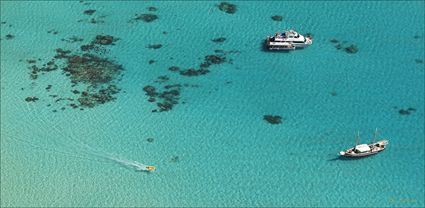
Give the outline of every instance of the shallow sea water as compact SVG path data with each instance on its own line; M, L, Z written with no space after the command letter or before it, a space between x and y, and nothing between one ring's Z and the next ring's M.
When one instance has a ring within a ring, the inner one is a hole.
M218 9L219 2L205 1L110 2L98 1L69 2L1 1L1 61L1 206L66 206L79 207L102 206L203 206L344 207L348 206L389 207L424 207L424 201L424 2L414 1L405 2L309 1L235 1L236 13L228 14ZM67 101L56 101L48 95L56 94L72 98L72 82L59 70L40 74L36 80L30 79L29 59L42 59L36 63L45 63L53 57L57 48L78 51L80 46L93 40L97 35L110 35L120 39L113 45L103 46L106 50L102 55L123 66L122 79L115 82L121 90L114 101L81 110L69 107ZM265 37L281 30L291 28L314 35L314 44L306 49L289 52L266 52L262 46ZM343 160L337 157L338 152L354 144L356 131L360 130L362 142L370 142L377 126L381 136L391 140L388 149L378 155L358 160ZM160 90L167 84L188 84L181 88L178 103L170 111L152 113L157 104L149 102L143 88L149 84ZM225 50L228 62L210 66L208 75L188 77L168 70L172 65L185 69L199 66L207 55L215 54L216 49ZM154 173L137 172L133 168L105 159L105 155L157 166ZM356 45L360 51L352 55L337 49L331 39ZM152 22L130 21L135 14L154 13L160 17ZM280 115L283 122L275 126L263 120L263 115ZM73 43L60 40L80 36L84 41ZM162 83L154 82L163 74L170 79ZM283 15L283 21L272 21L272 15ZM32 103L24 100L34 95L40 99ZM210 40L220 37L227 38L221 44ZM159 49L146 48L151 44L163 44ZM398 111L413 108L407 116ZM88 9L97 10L91 15L83 14ZM148 11L148 7L155 7L158 11ZM9 34L14 35L12 39L5 38ZM92 17L98 22L90 23ZM44 88L53 85L49 91Z

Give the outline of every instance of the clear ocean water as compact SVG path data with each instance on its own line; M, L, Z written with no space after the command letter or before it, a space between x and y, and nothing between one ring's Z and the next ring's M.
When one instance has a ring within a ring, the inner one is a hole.
M114 206L161 207L175 206L278 207L424 207L424 1L342 1L233 1L238 10L232 14L219 10L219 2L207 1L128 1L124 2L88 1L79 2L45 1L1 1L1 207L43 206L92 207ZM102 56L122 65L122 78L113 81L121 91L113 96L117 99L91 108L73 109L67 100L56 100L51 95L67 98L76 98L70 78L59 69L39 75L35 80L30 79L32 60L40 67L54 57L58 48L79 53L81 45L90 43L98 35L109 35L119 39L112 45L103 46ZM291 27L303 34L312 33L314 44L306 49L289 52L266 52L262 45L266 36ZM354 145L356 131L360 131L362 143L372 141L374 128L379 128L380 136L390 140L388 149L377 155L357 160L343 160L337 156L338 152ZM150 85L161 91L168 84L181 84L177 104L168 112L151 112L159 107L150 101L143 88ZM184 68L199 67L205 56L215 54L214 50L225 50L226 62L209 66L210 73L199 76L183 76L167 69L172 66ZM131 160L157 166L157 171L150 173L138 172L131 165ZM336 49L333 38L344 46L354 44L359 52L351 54ZM282 124L270 124L263 119L264 114L282 116ZM150 22L133 19L141 14L155 14L158 18ZM272 15L282 15L282 21L272 21ZM128 162L117 162L107 158L112 156ZM24 100L33 96L40 98L34 102ZM157 50L146 46L162 44ZM224 36L225 42L211 41ZM167 80L158 80L158 76L167 76Z

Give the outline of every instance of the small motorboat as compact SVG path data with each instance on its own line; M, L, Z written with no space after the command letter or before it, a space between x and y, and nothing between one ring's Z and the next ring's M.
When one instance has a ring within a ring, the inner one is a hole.
M373 142L370 144L358 144L353 147L339 153L341 155L339 156L350 157L363 157L376 154L384 150L389 143L388 140L382 139L384 140L377 141L377 142ZM376 132L378 131L375 131L375 137L374 141L375 141L376 137ZM357 136L359 142L359 135L358 137Z
M145 170L146 168L146 171L153 171L157 168L154 166L146 166Z

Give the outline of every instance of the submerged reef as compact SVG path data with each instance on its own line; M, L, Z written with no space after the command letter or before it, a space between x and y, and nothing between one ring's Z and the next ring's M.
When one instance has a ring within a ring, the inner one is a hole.
M109 35L97 35L95 39L88 44L82 45L80 47L81 50L84 51L94 51L99 54L105 53L106 52L106 48L102 47L105 45L115 45L115 42L119 40L120 39Z
M59 70L71 81L71 89L67 90L59 89L63 94L54 94L48 95L55 101L45 106L49 107L56 103L56 105L65 104L59 109L64 110L68 107L75 109L85 110L83 108L92 108L105 103L115 100L117 95L120 91L119 87L115 84L121 79L123 67L107 57L103 57L104 53L108 51L106 47L114 44L117 39L109 35L98 35L89 43L80 47L80 51L75 52L59 48L55 50L56 54L47 62L38 66L36 60L32 59L28 59L26 63L31 64L28 68L31 70L30 74L30 78L34 80L41 74L53 71ZM52 89L53 85L49 85L45 88L49 93ZM52 112L58 112L55 108ZM27 98L25 101L32 100ZM68 94L62 92L69 92Z
M57 35L58 33L58 31L54 30L50 30L46 32L50 34Z
M83 13L87 15L91 15L95 13L97 11L93 9L88 9L90 10L85 10Z
M236 13L237 10L236 5L226 2L221 2L218 6L219 10L223 11L224 12L229 14L233 14Z
M177 156L173 156L170 161L174 163L179 162L180 158Z
M146 48L153 49L158 49L162 47L162 44L150 44L146 46Z
M350 46L344 48L345 52L350 53L357 53L358 51L358 49L356 45L351 44Z
M181 101L181 94L183 88L192 87L199 87L199 85L194 84L190 84L172 83L171 78L174 76L165 75L161 75L155 80L150 84L144 86L143 89L144 93L147 97L148 102L156 104L156 108L151 111L154 112L166 112L172 110L178 103L185 104L185 101ZM200 64L191 67L185 68L177 66L172 66L168 67L168 72L180 75L186 77L196 77L201 75L205 75L212 71L213 65L217 65L225 63L232 63L232 60L227 57L228 54L239 53L239 51L233 50L228 51L216 49L213 54L209 54L204 56ZM226 38L221 37L213 39L214 42L224 42ZM159 48L149 44L148 48ZM150 60L148 64L154 63L154 60ZM174 58L170 57L170 60L174 60Z
M157 8L152 6L151 6L146 9L149 11L157 11Z
M149 13L145 14L136 14L134 18L133 18L128 22L142 21L148 23L152 22L159 18L157 15Z
M223 37L219 37L219 38L212 39L213 42L217 43L221 43L225 41L227 39Z
M70 43L81 42L85 39L75 36L73 36L67 39L63 38L60 40L63 41Z
M347 41L342 41L342 42L334 38L329 41L333 44L334 44L334 47L338 50L344 49L343 51L347 53L352 54L357 53L359 51L358 47L354 44L348 44Z
M82 19L78 20L78 22L82 22L94 24L103 23L105 23L104 18L105 20L106 15L97 15L96 10L92 9L88 9L88 10L83 11L83 14L89 16L91 16L91 18L86 19Z
M272 20L277 21L282 21L283 19L283 17L278 15L275 15L271 17Z
M5 37L6 40L10 40L14 38L15 36L11 34L7 34Z
M233 53L234 51L227 52L222 50L215 50L216 54L206 55L204 58L204 62L200 63L198 68L190 67L192 68L184 69L179 68L181 67L173 66L169 67L168 70L174 72L179 72L180 75L185 76L191 77L196 76L204 75L210 72L209 67L212 65L216 65L228 62L231 63L231 60L227 59L225 55L229 53Z
M164 90L160 91L157 91L157 90L154 86L148 85L143 88L145 92L145 94L149 97L148 101L151 102L156 102L158 108L151 111L154 112L162 112L172 110L173 106L179 103L177 102L180 98L181 85L175 84L177 85L166 85L169 87L164 87Z
M263 116L263 120L264 120L271 124L278 124L282 123L282 118L281 116L265 115Z
M406 109L401 109L397 112L401 115L409 115L414 112L416 111L416 109L411 107L410 107Z
M28 102L34 102L40 99L34 96L31 97L29 97L25 98L25 101Z
M86 84L94 85L99 84L111 82L115 75L117 75L122 70L121 66L116 64L105 58L101 58L97 56L90 54L85 53L81 56L75 55L67 57L67 66L63 68L63 72L70 74L70 79L75 83L82 82Z

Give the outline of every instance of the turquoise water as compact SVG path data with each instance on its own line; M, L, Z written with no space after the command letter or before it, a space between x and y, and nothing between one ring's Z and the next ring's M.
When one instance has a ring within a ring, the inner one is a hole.
M69 206L76 207L99 206L216 206L341 207L352 206L389 207L424 207L424 2L333 2L279 2L235 1L238 10L231 15L217 9L218 2L65 2L1 1L1 53L1 206ZM123 66L122 79L113 81L121 90L113 101L80 110L71 108L68 101L57 101L48 95L56 94L63 98L75 97L70 79L58 70L39 75L36 80L31 80L28 60L35 59L40 66L52 59L57 48L78 52L81 45L90 43L98 35L109 35L120 38L101 55ZM313 34L314 44L308 48L287 53L263 51L262 44L265 36L290 28ZM358 160L342 160L337 157L338 152L354 144L355 131L360 130L362 142L370 142L375 127L379 128L380 136L390 139L388 149L378 155ZM178 103L168 112L152 112L156 107L142 89L149 84L161 91L166 84L188 84L181 88ZM167 69L172 66L184 68L197 67L203 62L204 56L213 54L216 49L225 50L228 62L210 66L208 74L188 77ZM156 166L157 170L151 173L137 172L132 167L104 158L110 156ZM357 45L359 52L352 54L337 49L331 39ZM151 22L129 20L142 13L156 14L159 18ZM283 123L274 126L262 119L264 115L280 115ZM170 79L162 83L155 82L162 74ZM283 21L272 21L272 15L283 15ZM73 36L84 38L81 42L66 41ZM40 98L34 102L26 102L25 98L33 96ZM221 44L210 40L220 37L227 38ZM151 44L163 44L159 49L146 48ZM91 15L83 14L88 9L97 10ZM408 115L402 113L409 108L413 108ZM149 11L148 7L156 7L157 11Z

